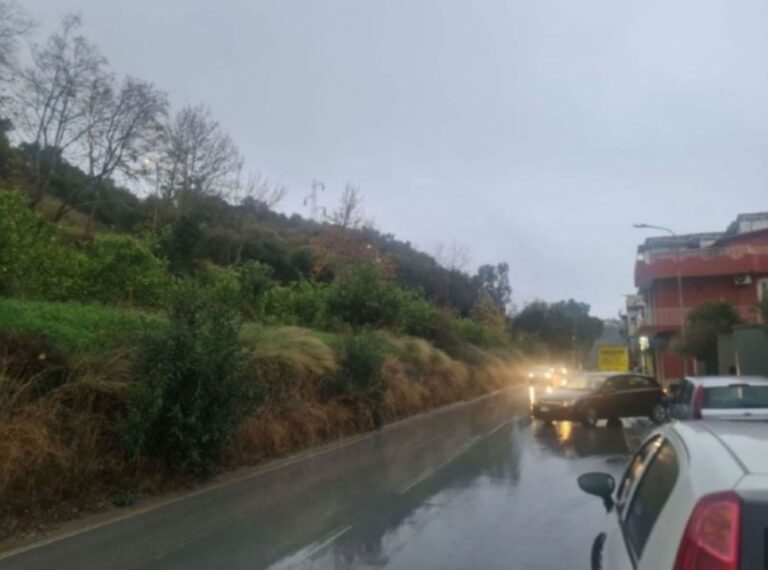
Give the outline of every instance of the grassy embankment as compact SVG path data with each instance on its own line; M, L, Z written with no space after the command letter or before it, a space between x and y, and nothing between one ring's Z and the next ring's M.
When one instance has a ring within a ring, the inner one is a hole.
M138 497L191 483L193 479L168 469L155 459L127 454L122 442L126 410L139 379L135 362L137 339L169 326L165 315L98 305L0 298L0 529L0 537L28 530L38 522L68 519L83 511L130 503ZM221 463L222 468L255 463L350 434L373 429L378 421L360 399L333 389L344 370L344 340L340 335L303 328L246 323L240 330L240 344L246 357L245 374L261 385L258 403L241 416ZM381 365L383 421L389 421L508 385L514 378L509 357L471 347L471 364L457 360L424 340L380 331L370 334L383 351Z

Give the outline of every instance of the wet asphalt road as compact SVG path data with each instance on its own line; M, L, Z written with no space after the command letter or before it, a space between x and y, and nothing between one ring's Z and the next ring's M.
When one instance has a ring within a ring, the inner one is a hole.
M491 397L400 423L368 436L263 469L244 478L145 512L0 560L0 570L81 570L90 569L133 570L272 569L303 568L315 570L366 568L417 569L587 569L590 545L606 515L599 500L584 494L575 486L578 474L598 469L619 476L631 451L650 427L645 423L625 423L625 427L587 429L568 423L547 426L527 421L527 402L524 390L509 390Z

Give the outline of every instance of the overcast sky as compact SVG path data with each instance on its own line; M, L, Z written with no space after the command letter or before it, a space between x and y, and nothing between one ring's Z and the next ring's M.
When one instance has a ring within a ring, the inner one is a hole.
M634 221L662 224L681 232L723 230L737 213L768 209L768 2L760 0L346 0L22 0L46 30L67 12L81 12L86 34L104 51L116 71L151 79L168 92L175 106L204 101L238 142L250 166L291 187L282 209L308 214L302 203L313 177L328 186L321 202L331 208L347 181L362 188L365 208L379 228L432 253L439 242L457 241L470 247L474 264L508 261L516 303L572 297L590 303L598 316L614 317L633 286L634 247L647 235L631 228Z

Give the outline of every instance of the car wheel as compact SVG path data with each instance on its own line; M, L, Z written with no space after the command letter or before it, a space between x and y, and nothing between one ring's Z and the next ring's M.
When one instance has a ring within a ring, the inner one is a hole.
M586 427L594 427L597 422L597 413L594 407L588 407L583 410L581 421L582 425Z
M668 420L668 415L667 410L664 406L660 404L656 404L652 409L650 416L649 416L651 421L656 424L662 424Z

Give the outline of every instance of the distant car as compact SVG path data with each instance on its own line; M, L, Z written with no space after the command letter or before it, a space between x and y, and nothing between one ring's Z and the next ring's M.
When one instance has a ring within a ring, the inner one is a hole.
M554 367L541 365L532 367L527 373L529 390L529 398L532 403L543 394L552 392L556 388L558 383Z
M659 384L651 377L629 373L580 373L568 379L566 386L538 397L532 404L532 418L547 421L563 420L578 421L588 427L592 427L601 419L614 419L641 416L647 417L656 423L661 423L667 419L666 409L663 403L664 392Z
M614 496L615 482L611 475L604 473L589 473L579 477L578 484L585 492L601 497L609 513L606 529L593 542L591 570L761 570L768 567L768 423L705 420L700 422L674 422L658 429L648 437L630 462Z
M743 376L714 376L712 377L688 377L682 380L677 387L669 405L669 416L675 419L704 419L711 418L734 419L768 419L768 378Z

